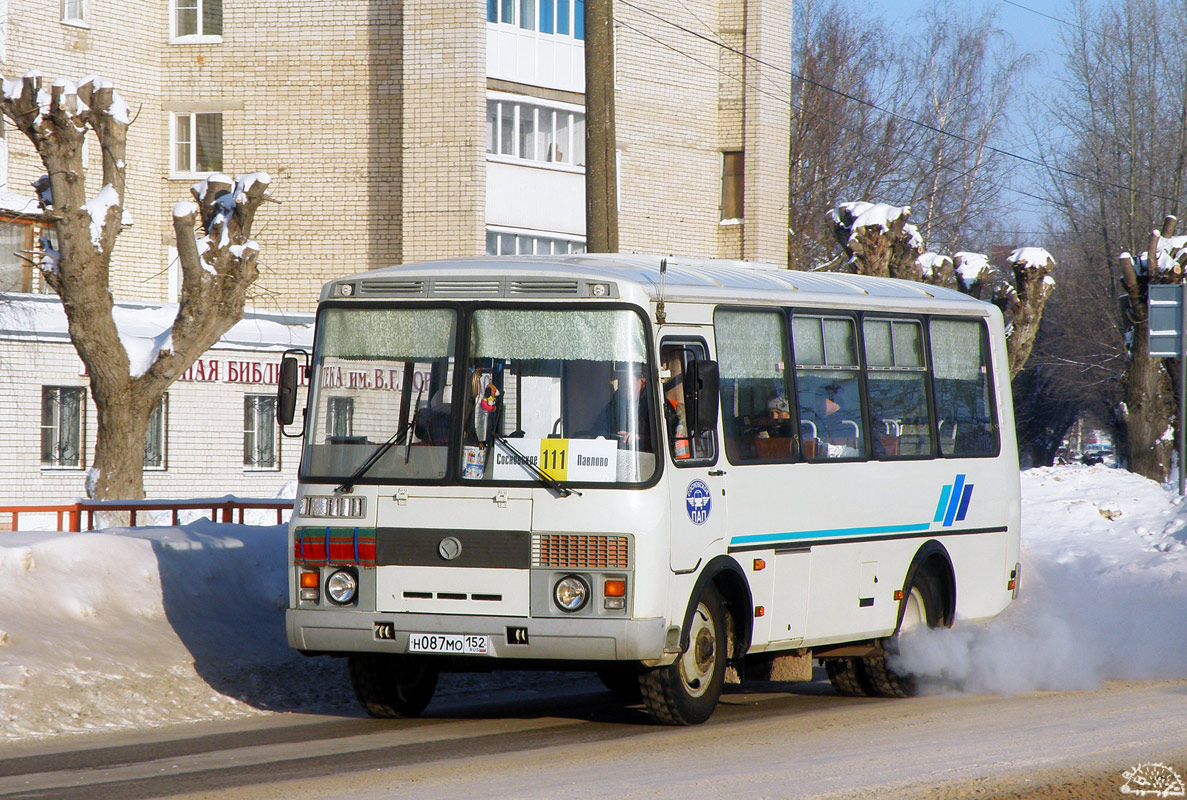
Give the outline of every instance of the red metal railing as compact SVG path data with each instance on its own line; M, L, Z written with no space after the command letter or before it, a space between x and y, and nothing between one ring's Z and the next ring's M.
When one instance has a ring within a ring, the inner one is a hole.
M20 515L39 515L56 514L57 531L78 532L84 530L94 530L95 514L105 512L127 512L129 516L128 526L136 527L138 513L154 511L171 511L171 525L179 525L179 512L187 510L209 511L209 519L220 522L244 524L244 513L248 510L275 510L277 524L284 522L284 513L293 511L293 501L281 499L254 499L225 496L220 498L184 500L104 501L80 500L70 504L50 505L0 505L0 531L15 531L20 529ZM85 517L86 527L81 526Z

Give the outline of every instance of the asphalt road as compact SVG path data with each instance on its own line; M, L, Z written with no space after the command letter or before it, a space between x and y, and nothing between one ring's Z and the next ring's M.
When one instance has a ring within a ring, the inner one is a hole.
M653 726L637 706L622 705L590 675L551 676L483 677L467 689L436 700L418 720L380 721L361 717L277 714L231 723L202 723L134 734L63 737L44 742L0 746L0 798L107 800L182 796L222 800L431 798L560 798L611 795L615 798L879 798L1024 798L1028 800L1123 798L1124 772L1147 762L1161 763L1178 775L1187 777L1187 681L1111 684L1092 692L1046 692L1007 697L938 696L900 700L840 698L824 680L808 684L751 683L731 688L707 725L678 729Z

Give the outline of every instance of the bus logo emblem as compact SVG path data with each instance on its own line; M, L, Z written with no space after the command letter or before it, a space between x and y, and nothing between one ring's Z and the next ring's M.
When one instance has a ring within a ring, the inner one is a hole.
M686 493L686 511L693 525L702 525L708 520L711 510L711 494L708 486L704 481L697 479L689 483Z
M966 474L957 474L953 484L943 485L934 517L933 523L942 523L943 527L950 527L957 521L963 521L967 514L973 490L973 484L966 482Z

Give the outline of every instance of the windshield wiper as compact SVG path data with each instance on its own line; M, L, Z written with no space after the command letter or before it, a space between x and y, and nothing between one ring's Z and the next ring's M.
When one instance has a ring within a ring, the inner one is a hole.
M583 496L580 491L564 485L547 474L510 443L505 437L496 433L491 434L495 442L505 448L517 459L519 464L536 478L540 483L566 497L572 494Z
M334 490L335 494L342 494L350 492L359 479L380 460L383 455L392 447L400 443L405 436L411 440L411 431L417 415L413 414L412 418L400 428L386 441L377 446L367 458L351 475L348 479Z

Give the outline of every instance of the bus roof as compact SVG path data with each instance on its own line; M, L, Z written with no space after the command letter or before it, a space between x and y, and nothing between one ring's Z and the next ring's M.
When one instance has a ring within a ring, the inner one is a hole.
M588 295L583 287L599 282L615 284L618 296L627 297L631 286L653 301L661 292L661 264L667 263L662 282L664 299L670 302L760 298L794 303L796 297L811 294L816 299L830 298L849 303L863 297L892 301L918 301L985 305L979 300L949 288L907 281L839 273L806 272L783 269L769 263L635 254L573 254L552 256L491 256L440 260L389 267L350 276L327 284L321 299L334 296L333 287L341 283L354 283L356 297L513 297L521 299Z

